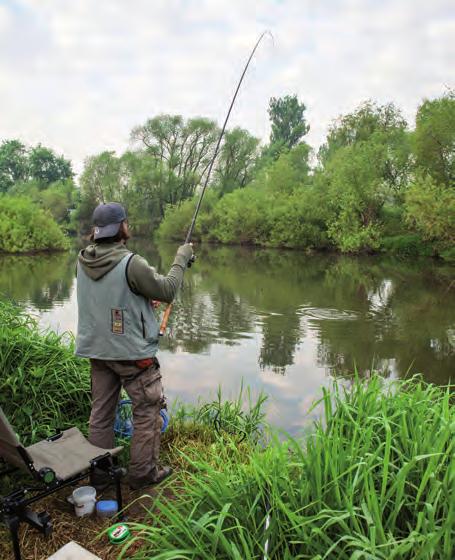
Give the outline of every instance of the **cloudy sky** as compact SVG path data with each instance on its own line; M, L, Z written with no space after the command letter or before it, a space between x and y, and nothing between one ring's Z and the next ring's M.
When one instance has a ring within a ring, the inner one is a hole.
M177 113L189 116L203 115L222 121L242 68L257 37L265 29L272 30L274 41L264 40L245 82L231 120L231 125L241 125L265 140L269 133L267 108L269 97L295 93L306 103L311 130L308 139L315 148L321 143L331 121L340 114L351 110L367 98L396 102L411 121L422 98L436 96L455 85L455 8L452 0L91 0L0 0L0 139L16 137L27 143L43 143L72 159L78 172L86 156L108 149L121 151L127 148L132 127L159 113Z

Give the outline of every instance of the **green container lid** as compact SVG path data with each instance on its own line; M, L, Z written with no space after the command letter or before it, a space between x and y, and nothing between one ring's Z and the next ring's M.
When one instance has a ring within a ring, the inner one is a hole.
M108 534L109 541L113 544L120 544L126 541L131 535L130 531L127 525L122 523L117 523L119 524L114 525L109 529Z

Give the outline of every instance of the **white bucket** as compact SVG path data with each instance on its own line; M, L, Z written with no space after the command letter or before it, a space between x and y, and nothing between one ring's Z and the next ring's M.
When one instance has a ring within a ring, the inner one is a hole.
M72 496L72 501L74 504L76 516L80 517L92 514L95 510L96 496L96 489L90 486L84 486L80 487L73 491Z

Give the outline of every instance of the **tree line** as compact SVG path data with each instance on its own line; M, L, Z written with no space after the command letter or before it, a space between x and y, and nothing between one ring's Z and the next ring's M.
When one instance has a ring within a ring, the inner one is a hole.
M455 260L455 93L450 91L438 98L423 101L418 108L413 128L409 127L400 110L392 103L380 105L368 100L352 112L338 118L330 127L325 141L315 155L304 140L309 128L305 118L305 107L294 95L271 100L269 111L271 122L270 141L261 151L256 160L252 179L248 184L229 193L219 193L215 184L205 203L194 235L200 239L214 242L296 248L311 250L335 250L348 253L383 251L412 255L438 255L450 260ZM194 207L194 199L168 207L158 232L163 238L182 239Z
M322 146L315 153L305 140L309 130L305 104L294 95L270 99L268 112L271 131L269 141L263 145L245 129L237 127L227 131L216 159L210 185L195 232L196 238L215 242L297 248L308 250L336 250L351 253L380 250L410 254L440 255L448 259L454 259L455 224L455 93L450 91L437 98L423 101L417 111L415 122L411 128L397 107L391 103L379 105L369 100L332 123ZM135 235L148 236L158 231L160 237L179 240L185 237L200 185L208 170L220 131L216 122L203 117L186 119L180 115L160 114L131 130L130 148L120 155L110 150L88 157L76 188L71 162L42 146L27 147L17 140L6 140L0 146L0 193L11 198L25 198L45 210L70 233L88 232L93 209L99 202L114 200L124 203Z

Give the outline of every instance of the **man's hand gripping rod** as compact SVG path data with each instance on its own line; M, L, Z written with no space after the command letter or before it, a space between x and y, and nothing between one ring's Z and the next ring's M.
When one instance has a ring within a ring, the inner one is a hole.
M245 75L252 59L260 43L265 35L269 35L274 39L270 31L266 31L261 34L252 51L245 66L236 89L228 111L216 145L215 151L206 175L202 191L197 204L188 232L186 236L185 243L190 243L196 221L201 205L210 177L213 166L215 162L224 133L233 107ZM159 335L163 336L166 330L168 321L172 310L172 304L168 304L164 312L160 326ZM193 261L189 261L188 266L190 267Z

